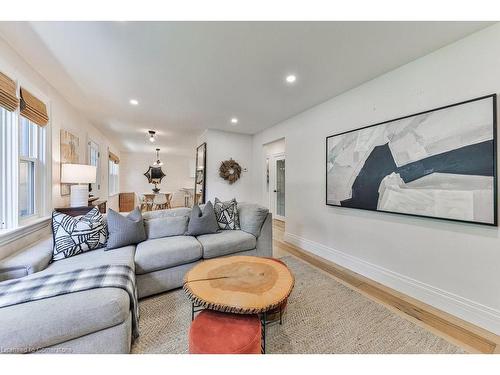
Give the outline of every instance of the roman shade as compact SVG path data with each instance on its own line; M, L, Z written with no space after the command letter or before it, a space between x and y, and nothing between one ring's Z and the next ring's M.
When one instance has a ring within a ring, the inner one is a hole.
M37 98L28 91L21 87L20 92L21 99L20 104L21 112L20 110L20 115L26 118L32 122L38 125L43 127L47 125L49 120L46 105L42 101Z
M0 72L0 106L10 111L15 111L19 104L19 100L16 94L16 82L4 74Z
M111 152L109 152L109 160L113 161L115 164L119 164L120 160L119 157Z

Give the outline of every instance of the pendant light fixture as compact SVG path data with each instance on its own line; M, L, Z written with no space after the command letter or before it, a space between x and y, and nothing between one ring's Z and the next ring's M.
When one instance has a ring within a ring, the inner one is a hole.
M150 130L148 131L149 135L149 141L152 143L154 143L156 139L156 132L154 130Z
M152 166L157 167L159 167L163 165L163 161L162 163L159 157L159 153L160 149L158 148L156 148L156 159L157 159L153 164Z

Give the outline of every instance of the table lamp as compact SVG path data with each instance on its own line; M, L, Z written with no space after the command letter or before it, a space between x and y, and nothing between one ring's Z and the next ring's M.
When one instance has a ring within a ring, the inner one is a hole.
M71 185L70 206L73 207L77 207L88 206L88 200L89 196L88 183L96 183L96 166L93 166L81 164L62 164L61 177L61 183L74 184Z

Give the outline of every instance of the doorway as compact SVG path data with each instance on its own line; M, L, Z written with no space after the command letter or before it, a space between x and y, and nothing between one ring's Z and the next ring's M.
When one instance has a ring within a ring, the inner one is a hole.
M285 170L286 166L285 159L285 155L278 155L273 158L274 180L274 185L273 194L274 200L273 205L275 218L282 221L286 221L285 202L285 174Z
M286 167L285 156L284 152L270 155L266 159L266 167L268 179L267 188L269 203L269 209L273 216L273 218L282 221L286 221L285 203L286 201L285 180L286 172L285 174Z

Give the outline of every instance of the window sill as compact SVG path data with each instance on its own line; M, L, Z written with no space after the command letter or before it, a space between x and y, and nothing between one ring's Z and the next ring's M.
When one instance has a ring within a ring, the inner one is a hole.
M44 228L45 227L50 224L51 216L46 216L44 217L38 218L28 222L29 223L24 223L20 226L16 228L10 229L0 229L0 246L5 245L21 238L32 233Z

